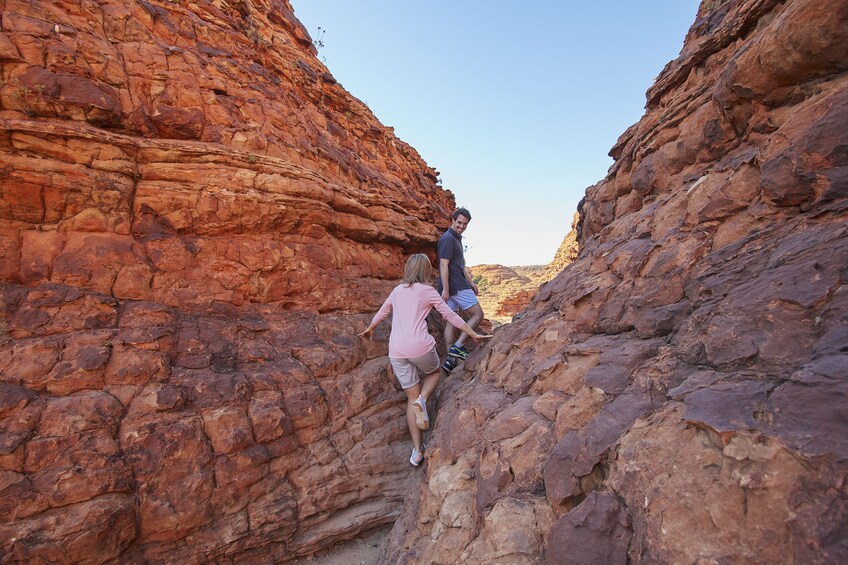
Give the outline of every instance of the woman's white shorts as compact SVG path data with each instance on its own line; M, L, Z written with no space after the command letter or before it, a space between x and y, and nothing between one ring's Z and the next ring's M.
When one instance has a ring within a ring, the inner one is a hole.
M403 389L408 389L420 382L419 372L426 375L434 372L439 369L440 363L435 346L425 355L413 359L399 358L389 358L391 365L396 376Z

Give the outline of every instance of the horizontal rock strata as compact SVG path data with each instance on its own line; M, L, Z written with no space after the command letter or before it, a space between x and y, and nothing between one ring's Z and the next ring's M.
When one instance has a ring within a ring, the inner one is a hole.
M385 328L372 344L355 338L400 275L408 253L433 250L454 203L452 195L438 186L436 172L340 86L318 60L310 38L284 0L221 2L138 1L30 2L12 0L2 3L0 38L0 337L0 553L2 562L259 563L286 561L394 520L411 482L404 398L387 369Z

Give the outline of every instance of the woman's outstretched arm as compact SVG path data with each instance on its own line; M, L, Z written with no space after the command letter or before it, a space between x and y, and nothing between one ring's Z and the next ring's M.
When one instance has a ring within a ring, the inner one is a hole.
M392 294L390 294L373 318L368 327L357 335L361 337L367 337L377 326L384 319L392 312L392 305L391 300L392 298Z

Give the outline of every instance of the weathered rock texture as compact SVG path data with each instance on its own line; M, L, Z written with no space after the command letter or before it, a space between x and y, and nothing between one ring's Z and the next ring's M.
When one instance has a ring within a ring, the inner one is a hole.
M612 151L615 163L606 179L589 189L581 208L580 256L538 294L518 320L503 328L445 385L428 454L425 480L393 530L383 560L392 563L848 563L848 153L848 2L821 0L703 2L680 56L666 67L648 93L647 114L622 136Z
M0 104L0 562L280 562L393 520L411 484L404 397L387 371L385 327L373 344L355 338L400 275L406 254L432 249L453 205L453 195L437 187L436 173L331 77L315 56L315 48L285 0L221 1L0 1Z

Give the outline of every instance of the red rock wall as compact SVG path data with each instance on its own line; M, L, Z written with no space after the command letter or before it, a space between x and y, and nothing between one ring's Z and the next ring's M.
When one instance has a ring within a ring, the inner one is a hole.
M842 563L848 561L848 418L848 90L848 2L819 0L737 0L703 3L679 57L665 68L649 91L646 115L623 135L611 152L616 161L607 178L588 190L581 211L579 257L552 281L545 284L526 310L452 376L441 395L423 483L392 531L385 562L438 563Z
M432 249L454 197L437 186L436 173L333 79L315 56L315 48L286 1L7 1L0 2L0 314L0 554L3 562L269 562L285 560L394 519L411 480L403 397L386 371L385 332L372 344L354 337L400 275L406 254Z

